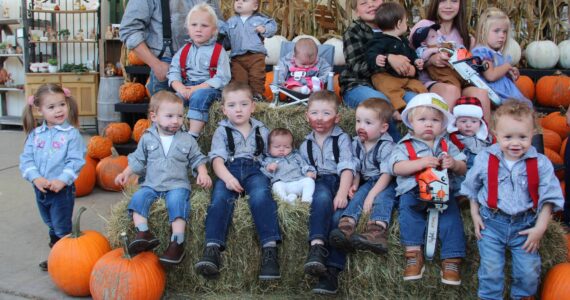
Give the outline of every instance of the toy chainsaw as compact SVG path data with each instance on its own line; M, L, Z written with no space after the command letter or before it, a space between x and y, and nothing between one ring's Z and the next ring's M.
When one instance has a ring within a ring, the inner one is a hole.
M487 65L482 63L482 61L480 57L473 56L466 48L443 47L438 51L450 54L449 62L455 71L465 80L479 88L487 90L490 100L496 105L501 105L501 98L495 93L479 75L479 72L483 72L487 69Z

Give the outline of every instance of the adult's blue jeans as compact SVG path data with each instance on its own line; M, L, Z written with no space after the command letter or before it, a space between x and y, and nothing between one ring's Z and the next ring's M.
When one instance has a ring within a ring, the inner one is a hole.
M172 91L169 86L168 83L168 79L161 81L159 80L151 69L149 76L149 80L146 86L149 91L150 94L153 95L159 91L161 90L165 90ZM172 58L170 57L162 57L160 60L169 64L170 65Z

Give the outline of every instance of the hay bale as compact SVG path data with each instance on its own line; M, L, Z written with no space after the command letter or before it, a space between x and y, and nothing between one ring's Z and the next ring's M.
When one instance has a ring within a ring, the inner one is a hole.
M279 248L279 255L282 279L275 282L262 282L258 280L260 257L260 246L246 199L240 198L236 203L233 221L227 240L228 248L223 252L221 275L218 280L207 281L194 272L193 265L201 258L205 237L204 226L207 209L210 199L210 192L194 186L191 198L192 209L187 227L187 256L180 265L168 271L167 285L170 292L197 295L215 295L233 293L258 295L270 293L274 295L308 295L315 279L304 275L303 266L308 250L307 242L309 209L307 205L300 204L296 206L283 202L278 203L278 213L283 241ZM386 299L416 298L427 299L476 299L478 252L469 212L465 210L463 216L467 246L467 256L462 271L463 284L457 288L440 284L439 261L427 262L423 280L405 283L402 279L404 263L403 248L399 243L399 228L396 214L390 232L390 252L383 256L360 252L349 256L345 272L341 273L340 292L343 297ZM267 104L259 103L254 117L265 123L269 128L284 127L292 129L297 145L301 143L304 137L310 130L304 118L305 108L300 106L276 110L268 108ZM561 226L553 222L549 227L542 242L543 275L554 265L566 260L566 240ZM127 204L134 190L125 191L126 199L113 207L108 226L108 235L113 248L120 245L119 234L124 231L134 237L134 227L126 212ZM160 200L153 205L150 213L149 226L161 241L161 245L155 250L161 254L169 244L170 228L164 202ZM211 137L222 115L216 102L211 109L211 118L199 142L203 150L209 150ZM341 126L351 135L354 131L353 111L343 107L341 111ZM363 216L359 226L361 230L366 220Z

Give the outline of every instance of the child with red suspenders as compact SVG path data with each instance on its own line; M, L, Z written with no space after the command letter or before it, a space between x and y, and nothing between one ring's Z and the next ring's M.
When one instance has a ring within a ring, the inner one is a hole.
M217 34L217 18L213 8L206 3L202 3L193 7L187 15L186 24L191 41L178 50L172 60L167 77L169 84L184 101L189 104L189 110L187 116L190 120L189 133L197 138L208 120L210 106L213 102L221 97L221 89L228 84L231 78L229 59L222 46L216 42Z
M563 204L563 197L551 163L546 156L539 153L531 144L535 123L534 111L525 103L515 100L509 100L499 107L494 114L493 121L497 143L483 150L478 154L461 187L460 193L467 196L471 201L471 212L480 255L478 299L503 299L505 253L508 248L512 257L512 276L510 298L515 299L533 299L537 290L540 276L541 260L538 250L543 236L553 211L560 210Z

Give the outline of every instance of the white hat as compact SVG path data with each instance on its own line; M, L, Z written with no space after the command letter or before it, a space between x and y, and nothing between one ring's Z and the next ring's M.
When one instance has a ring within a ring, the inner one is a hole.
M453 109L453 115L456 119L460 117L470 117L482 120L481 121L481 124L479 130L476 134L477 138L481 140L486 140L488 136L488 129L486 124L483 119L482 121L483 114L482 106L480 100L475 97L461 97L456 101L456 105ZM454 122L450 122L447 129L449 133L459 131Z
M409 112L414 108L421 106L431 107L443 113L443 118L442 127L447 128L448 124L453 122L453 115L450 114L448 110L448 105L443 98L441 98L438 94L432 93L421 93L412 98L410 102L406 106L401 116L403 122L407 127L411 129L412 127L408 117Z

